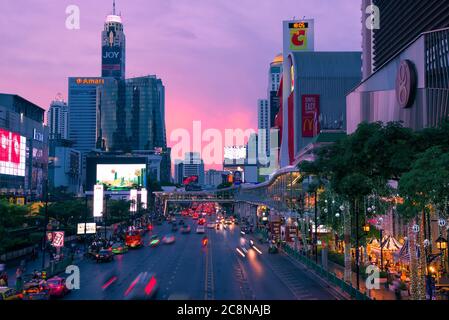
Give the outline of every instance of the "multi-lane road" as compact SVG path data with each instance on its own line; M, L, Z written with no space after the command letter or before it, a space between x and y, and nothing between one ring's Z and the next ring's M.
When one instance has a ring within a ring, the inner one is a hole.
M174 244L161 244L156 247L149 247L149 239L152 234L164 235L170 233L171 227L168 223L155 227L153 231L145 235L145 244L142 248L131 250L125 254L116 256L113 262L99 263L86 259L78 263L81 277L80 289L72 291L65 299L123 299L125 292L135 278L142 272L155 272L159 287L157 299L189 299L202 300L219 299L228 300L241 299L245 300L260 299L269 300L284 299L295 300L337 299L326 288L304 269L299 267L283 254L268 254L265 246L256 244L262 255L251 248L243 258L235 249L241 246L243 241L239 226L231 226L226 229L205 229L209 239L208 247L201 246L202 235L195 233L196 221L186 218L186 223L192 226L192 232L188 234L175 233L176 240ZM113 275L117 276L117 280L103 291L102 286Z

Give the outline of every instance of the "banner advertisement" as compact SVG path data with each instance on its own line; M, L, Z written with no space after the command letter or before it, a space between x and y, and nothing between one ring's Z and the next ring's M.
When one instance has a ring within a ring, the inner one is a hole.
M130 211L133 212L137 212L138 198L137 199L138 193L136 189L131 189L130 192L130 200L131 202L130 207Z
M319 131L319 120L318 122L319 114L319 95L302 95L302 137L313 137L317 135Z
M103 213L103 197L104 193L103 186L104 185L98 184L94 186L94 194L93 212L93 216L96 217L102 217Z

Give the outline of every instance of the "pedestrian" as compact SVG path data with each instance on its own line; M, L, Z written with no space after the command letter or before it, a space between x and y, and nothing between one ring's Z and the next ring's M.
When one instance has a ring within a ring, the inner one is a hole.
M16 271L16 290L20 292L22 291L23 287L23 283L22 278L23 272L21 268L22 267L18 267Z

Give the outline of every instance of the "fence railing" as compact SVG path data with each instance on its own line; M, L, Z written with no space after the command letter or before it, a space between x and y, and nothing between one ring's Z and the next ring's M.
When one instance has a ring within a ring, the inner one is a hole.
M283 249L288 255L304 264L309 268L313 270L323 278L327 280L334 285L338 287L349 295L357 300L371 300L368 296L355 288L350 284L339 278L333 273L326 270L321 266L314 261L308 258L300 253L289 246L283 243Z

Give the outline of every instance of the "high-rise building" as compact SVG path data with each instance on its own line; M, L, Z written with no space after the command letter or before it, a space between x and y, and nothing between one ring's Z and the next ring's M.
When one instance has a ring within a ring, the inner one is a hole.
M268 154L269 142L269 138L270 120L268 100L266 99L258 99L257 103L258 109L258 127L259 133L258 131L260 142L260 150L265 152L265 154Z
M161 80L154 76L145 76L143 77L133 78L122 81L106 81L100 90L99 109L99 122L97 126L97 135L98 139L97 148L109 152L114 152L118 151L129 152L132 150L152 150L156 148L166 148L165 129L165 124L164 87Z
M368 62L372 62L372 72L377 70L399 52L403 50L405 46L413 41L423 32L445 28L449 27L449 1L433 0L420 1L400 0L363 0L362 5L363 21L362 28L366 29L365 21L370 18L371 12L366 13L366 8L373 3L378 9L379 28L375 28L371 33L366 30L362 30L364 49L364 61ZM366 37L372 37L372 49L368 39L365 45Z
M50 107L47 113L47 125L49 129L49 139L68 139L68 108L67 103L63 100L61 96L58 96L55 100L51 102Z
M0 94L0 195L5 195L13 199L17 200L17 203L23 203L25 199L30 200L42 199L47 178L48 168L48 129L44 122L45 110L37 105L15 94Z
M269 122L269 129L274 125L274 120L276 115L279 111L279 98L277 94L280 84L280 80L282 76L282 69L283 57L281 53L275 56L273 60L270 64L268 79L268 93L269 115L270 115Z
M196 177L196 182L200 185L204 185L204 163L200 156L199 152L186 152L183 160L175 160L175 183L182 184L186 179L193 182L192 177Z
M112 77L120 79L125 79L126 43L126 38L124 33L122 20L121 16L116 14L115 6L115 2L114 0L112 14L107 16L104 25L104 29L101 36L102 42L102 77Z

